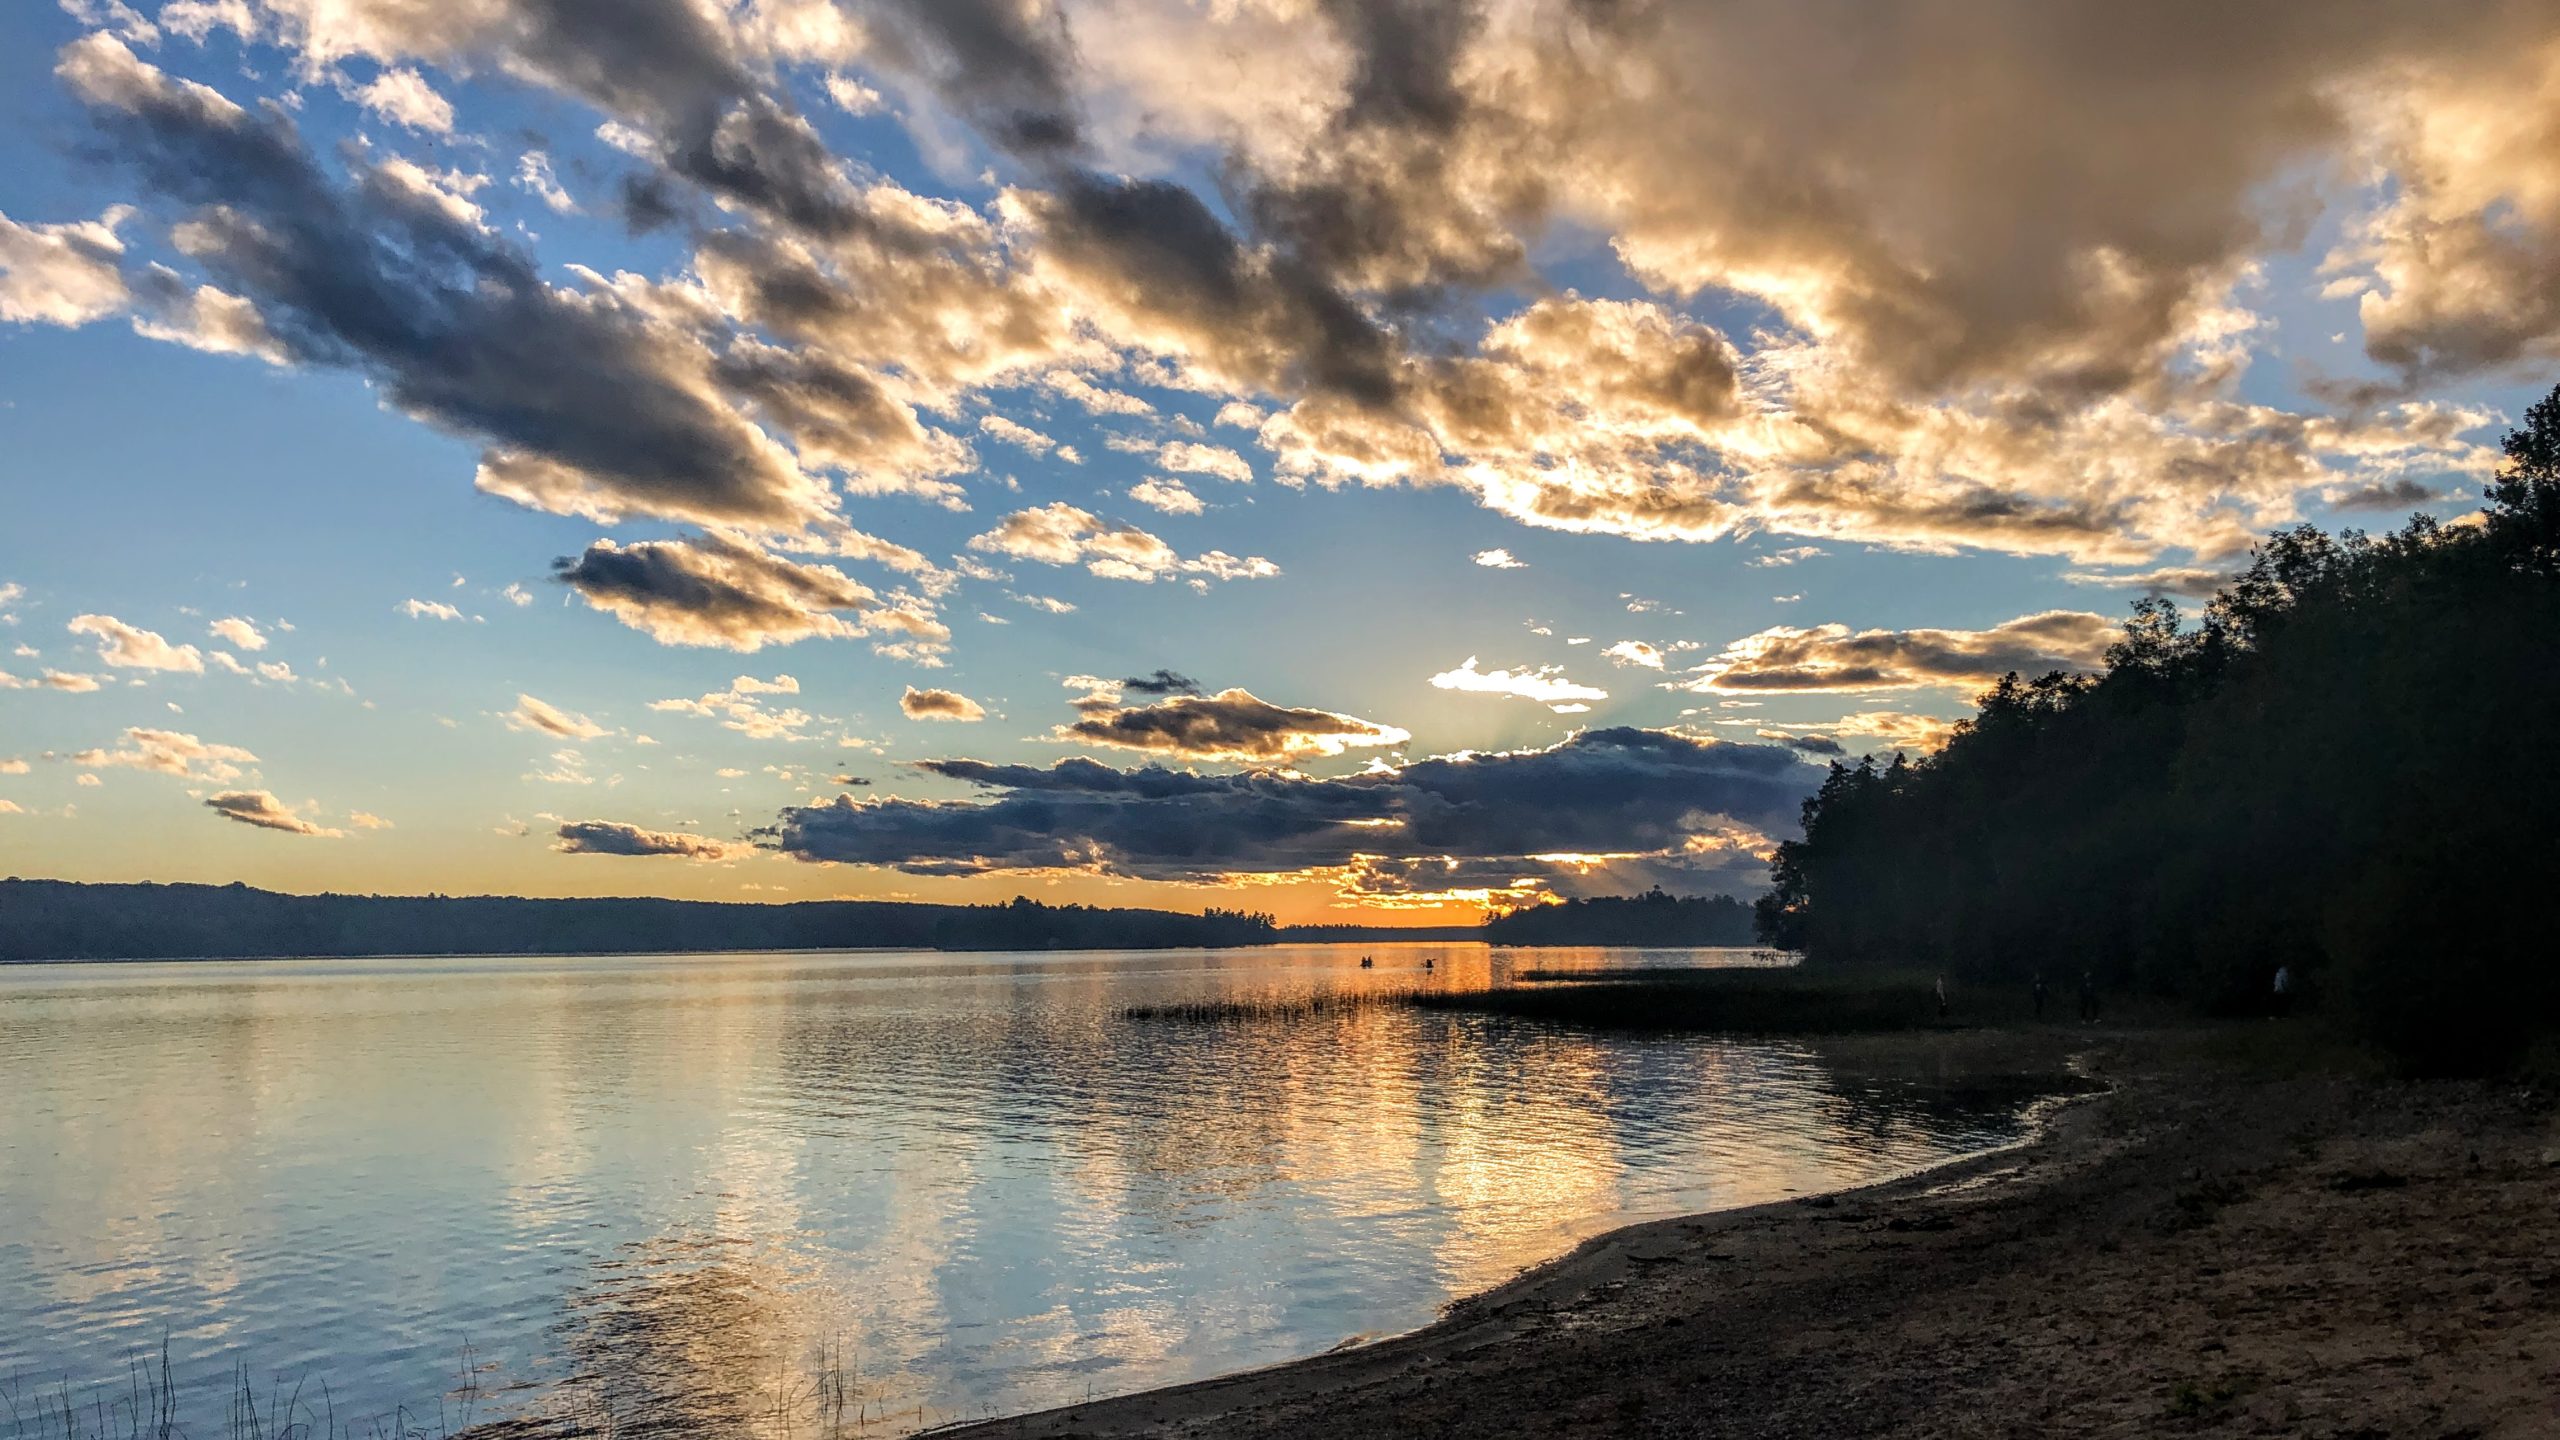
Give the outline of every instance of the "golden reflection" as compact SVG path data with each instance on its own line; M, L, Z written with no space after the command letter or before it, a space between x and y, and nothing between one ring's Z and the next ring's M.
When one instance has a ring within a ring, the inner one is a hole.
M0 1271L0 1318L0 1363L40 1373L119 1365L136 1339L169 1333L182 1367L217 1376L237 1361L324 1377L350 1413L433 1410L467 1341L483 1378L463 1388L474 1420L674 1417L712 1434L775 1435L1037 1406L1266 1363L1408 1324L1632 1214L1748 1202L1864 1179L1980 1140L2006 1121L1931 1100L1925 1077L1866 1077L1801 1047L1636 1039L1378 1004L1219 1025L1125 1019L1131 1002L1485 987L1520 971L1681 962L1688 954L1412 945L1129 954L763 956L66 969L0 977L1 1154L9 1158Z

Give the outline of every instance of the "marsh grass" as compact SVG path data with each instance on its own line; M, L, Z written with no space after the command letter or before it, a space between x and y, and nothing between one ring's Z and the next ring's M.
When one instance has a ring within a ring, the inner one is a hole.
M1141 1004L1125 1007L1119 1012L1122 1020L1214 1024L1304 1019L1408 1002L1427 992L1408 990L1322 992L1308 995L1225 998L1214 1000Z
M1523 983L1487 989L1412 993L1403 1002L1425 1010L1456 1011L1623 1030L1785 1034L1867 1033L2007 1022L2032 1005L2024 996L1992 1013L1985 997L1966 997L1951 989L1949 1015L1939 1017L1932 976L1864 971L1811 973L1796 967L1740 967L1719 969L1576 972L1529 971L1519 977Z
M223 1395L220 1426L191 1424L165 1343L158 1354L132 1357L122 1384L30 1384L20 1377L0 1378L0 1440L401 1440L615 1440L626 1435L754 1434L783 1439L915 1435L956 1422L922 1403L912 1411L892 1408L887 1397L863 1392L858 1364L838 1345L820 1346L796 1372L789 1366L761 1397L733 1396L706 1409L684 1403L658 1414L645 1405L619 1405L587 1386L567 1386L528 1413L486 1418L481 1413L492 1392L480 1380L486 1369L471 1346L463 1346L459 1379L428 1412L404 1407L361 1418L341 1415L326 1381L276 1376L261 1388L244 1362L234 1367Z

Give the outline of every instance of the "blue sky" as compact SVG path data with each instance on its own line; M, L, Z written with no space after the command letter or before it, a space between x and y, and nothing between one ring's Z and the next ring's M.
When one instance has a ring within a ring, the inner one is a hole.
M1910 41L1817 55L1787 8L1655 9L1555 48L1563 11L1381 6L1341 21L1260 5L639 4L607 35L573 5L517 0L427 16L374 2L76 3L0 16L0 807L0 872L350 890L1091 900L1441 920L1496 901L1642 885L1747 893L1799 794L1834 756L1927 747L2001 669L2090 665L2131 598L2210 585L2268 525L2466 513L2503 422L2550 382L2560 241L2555 27L2494 5L2347 36L2263 18L2163 38L2165 73L2089 39L2100 6L1997 39L1998 6ZM1123 793L1144 766L1250 782L1217 792L1229 832ZM1794 65L1861 82L1831 111L1755 77ZM970 778L954 759L1037 769Z

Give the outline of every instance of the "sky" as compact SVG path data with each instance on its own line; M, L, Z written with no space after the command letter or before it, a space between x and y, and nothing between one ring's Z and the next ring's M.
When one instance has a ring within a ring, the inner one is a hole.
M2136 599L2200 601L2273 526L2369 528L2474 513L2502 429L2560 373L2560 26L2545 3L2130 6L2081 0L1365 3L1348 0L67 0L0 13L0 874L406 893L1068 901L1435 924L1546 898L1644 889L1747 895L1834 759L1930 751L1999 674L2094 667Z

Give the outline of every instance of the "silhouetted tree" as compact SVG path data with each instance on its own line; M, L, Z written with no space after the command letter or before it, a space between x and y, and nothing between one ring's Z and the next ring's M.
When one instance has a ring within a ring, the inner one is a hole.
M1774 889L1757 907L1761 934L1823 963L1912 962L1984 982L2094 969L2103 981L2227 1010L2261 1006L2275 968L2285 964L2348 1019L2418 1069L2471 1071L2504 1065L2560 1018L2560 975L2547 958L2548 882L2560 873L2551 757L2560 719L2560 390L2530 408L2477 520L2444 525L2422 515L2382 539L2299 526L2272 533L2191 628L2170 601L2140 601L2099 676L2004 677L1940 754L1914 763L1837 765L1804 810L1804 836L1779 848Z

